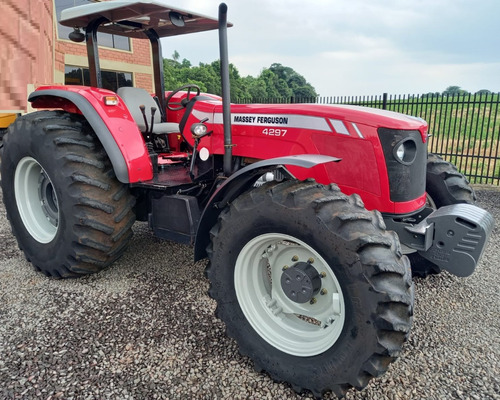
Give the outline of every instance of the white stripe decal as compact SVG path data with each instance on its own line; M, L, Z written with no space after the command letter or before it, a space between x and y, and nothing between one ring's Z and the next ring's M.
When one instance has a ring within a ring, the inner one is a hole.
M279 126L285 128L291 128L308 129L328 132L332 132L325 118L312 116L283 114L260 114L238 113L231 113L231 121L232 125L265 126ZM193 111L193 115L199 119L208 118L207 123L222 124L223 122L223 117L222 113L210 114L194 110Z
M363 135L355 123L352 123L352 125L356 132L360 138L364 139L364 136Z
M208 113L197 110L193 110L192 112L193 116L197 118L200 121L204 119L207 119L207 123L213 124L213 113Z
M336 132L343 135L349 135L349 132L344 124L341 120L330 119L330 121Z

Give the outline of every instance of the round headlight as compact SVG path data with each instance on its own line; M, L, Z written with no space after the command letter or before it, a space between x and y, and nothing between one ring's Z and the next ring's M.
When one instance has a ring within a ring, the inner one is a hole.
M207 133L207 128L204 124L200 123L196 123L191 126L191 131L194 136L199 138L203 136Z
M409 165L413 163L416 157L416 150L417 146L413 139L404 139L395 145L393 153L395 159L402 164Z

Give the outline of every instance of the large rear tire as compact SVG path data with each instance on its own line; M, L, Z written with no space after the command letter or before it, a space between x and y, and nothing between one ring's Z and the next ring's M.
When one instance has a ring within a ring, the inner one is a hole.
M335 186L326 187L313 181L289 181L281 183L270 183L242 195L223 211L211 233L212 240L208 250L210 261L206 271L211 284L209 293L217 302L217 316L225 322L228 335L236 340L242 353L252 359L257 370L268 372L274 380L289 382L297 392L308 390L318 397L329 391L342 395L351 387L363 389L372 377L382 375L399 354L410 330L413 306L413 290L409 261L401 253L396 234L387 231L379 212L368 212L357 195L347 197Z
M5 135L7 131L7 129L4 129L0 128L0 150L2 149L3 145L3 138Z
M11 227L20 247L34 267L48 276L62 278L78 276L101 271L122 255L132 234L131 228L135 220L133 209L135 198L129 194L128 187L117 180L107 155L91 128L82 116L58 111L42 111L19 117L5 135L1 169L3 198Z
M466 177L457 170L456 166L437 155L429 153L427 160L426 189L427 195L427 206L436 209L444 206L462 203L471 204L475 204L476 200L476 196L474 191ZM412 253L408 255L411 263L413 276L424 278L430 275L441 273L441 268L417 253Z

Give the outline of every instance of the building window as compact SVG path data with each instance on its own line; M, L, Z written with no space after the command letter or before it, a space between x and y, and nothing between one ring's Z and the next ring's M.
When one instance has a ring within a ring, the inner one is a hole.
M98 32L97 37L98 45L122 50L131 51L129 38L122 36ZM67 8L95 2L92 0L55 0L55 5L57 20L58 22L61 17L61 11ZM62 39L68 39L70 34L73 30L72 28L64 26L58 23L57 25L59 38Z
M133 86L132 73L126 72L101 70L103 88L116 92L119 87L128 86ZM65 85L79 85L90 86L90 76L88 68L73 66L65 66Z

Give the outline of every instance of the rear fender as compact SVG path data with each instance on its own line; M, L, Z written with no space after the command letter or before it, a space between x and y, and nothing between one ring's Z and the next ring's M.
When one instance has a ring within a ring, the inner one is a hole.
M267 172L278 170L286 177L291 179L296 178L284 167L287 165L304 168L311 168L318 165L327 163L340 161L340 159L328 156L318 155L296 155L269 159L257 162L250 165L240 170L231 176L220 185L209 201L204 210L199 223L195 241L195 249L194 256L197 261L207 256L206 249L210 241L209 231L215 225L220 214L225 207L233 200L241 194L251 188L259 178Z
M118 180L123 183L133 183L152 179L153 175L151 162L142 136L135 122L123 101L113 92L107 90L80 86L70 86L64 87L50 86L41 88L30 94L28 99L34 108L59 108L72 113L79 112L85 117L93 129L109 157ZM119 104L110 106L104 104L104 96L116 96Z

